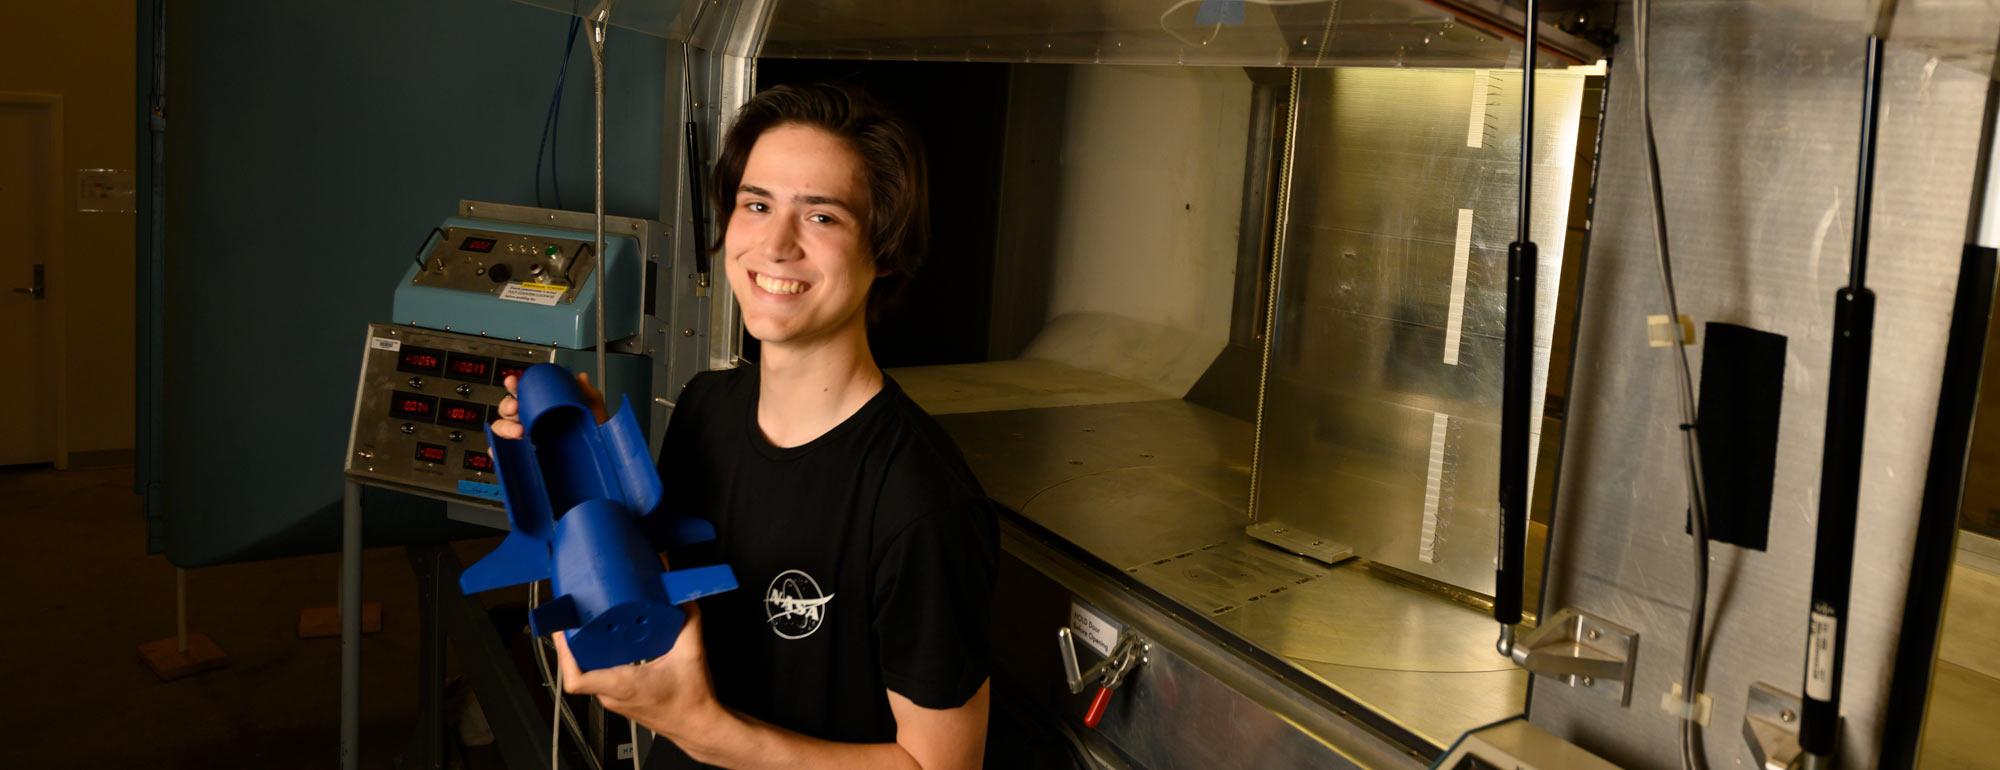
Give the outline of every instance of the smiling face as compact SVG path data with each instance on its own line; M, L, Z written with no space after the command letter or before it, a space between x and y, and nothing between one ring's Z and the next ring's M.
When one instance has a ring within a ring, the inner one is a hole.
M748 332L766 345L808 344L845 333L865 335L868 292L878 272L868 239L869 200L863 161L845 141L821 129L794 124L781 124L761 133L747 158L723 240L728 279Z

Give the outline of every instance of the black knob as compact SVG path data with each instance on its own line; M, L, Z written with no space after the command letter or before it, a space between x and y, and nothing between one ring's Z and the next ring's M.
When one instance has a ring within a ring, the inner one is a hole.
M463 440L464 434L458 431L453 431L448 435L448 439L453 442L459 442Z
M411 423L403 423L400 427L401 432L405 434L413 434L415 430L415 426Z
M487 275L494 283L504 283L511 279L511 269L506 263L492 265L487 271Z
M413 389L421 390L424 386L424 381L421 377L411 376L408 381L408 385Z

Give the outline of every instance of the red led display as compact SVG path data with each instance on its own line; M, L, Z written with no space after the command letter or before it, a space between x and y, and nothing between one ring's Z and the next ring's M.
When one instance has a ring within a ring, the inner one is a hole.
M497 366L493 382L502 384L507 376L519 377L523 372L534 364L522 362L501 360L497 362Z
M493 238L469 236L462 241L460 250L469 252L482 253L490 253L497 242Z
M453 353L449 356L446 368L446 375L453 379L481 383L489 383L493 369L493 360L486 357L465 355Z
M480 404L450 400L443 400L440 405L437 421L441 424L472 428L483 428L486 421L486 406Z
M436 375L443 373L444 357L443 352L435 349L417 347L405 345L400 351L397 369L402 372Z
M493 468L493 459L488 455L482 452L467 450L463 462L463 468L479 472L491 472Z
M447 450L444 446L425 443L418 443L415 456L416 460L427 463L443 463L447 457Z
M390 414L398 419L427 422L432 422L437 412L437 400L433 397L400 391L393 391L390 402Z

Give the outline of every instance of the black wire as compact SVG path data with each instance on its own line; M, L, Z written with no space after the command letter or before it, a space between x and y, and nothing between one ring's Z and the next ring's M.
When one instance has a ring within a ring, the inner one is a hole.
M433 226L428 232L413 256L413 259L421 272L425 267L423 256L433 237L438 237L444 235L439 227Z
M557 158L559 127L562 97L565 91L568 63L572 57L575 40L581 24L577 3L573 1L571 18L568 26L566 43L556 82L545 118L541 137L538 143L534 175L534 189L537 208L544 206L540 185L544 154L546 152L556 205L559 210L562 206Z
M594 246L590 243L580 243L568 261L564 264L563 273L563 279L566 284L572 283L570 277L572 268L578 262L585 251L589 250L594 257Z

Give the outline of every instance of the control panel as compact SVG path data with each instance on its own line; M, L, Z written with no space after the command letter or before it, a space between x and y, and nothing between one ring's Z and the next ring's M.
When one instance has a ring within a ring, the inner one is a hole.
M526 234L490 229L450 226L441 229L442 236L428 252L421 267L410 280L413 285L497 295L510 300L547 305L576 302L578 292L598 262L591 241L536 234Z
M555 361L554 347L379 323L369 324L345 469L353 479L446 499L498 508L501 499L485 434L486 425L498 418L497 406L506 394L504 380L534 364Z

